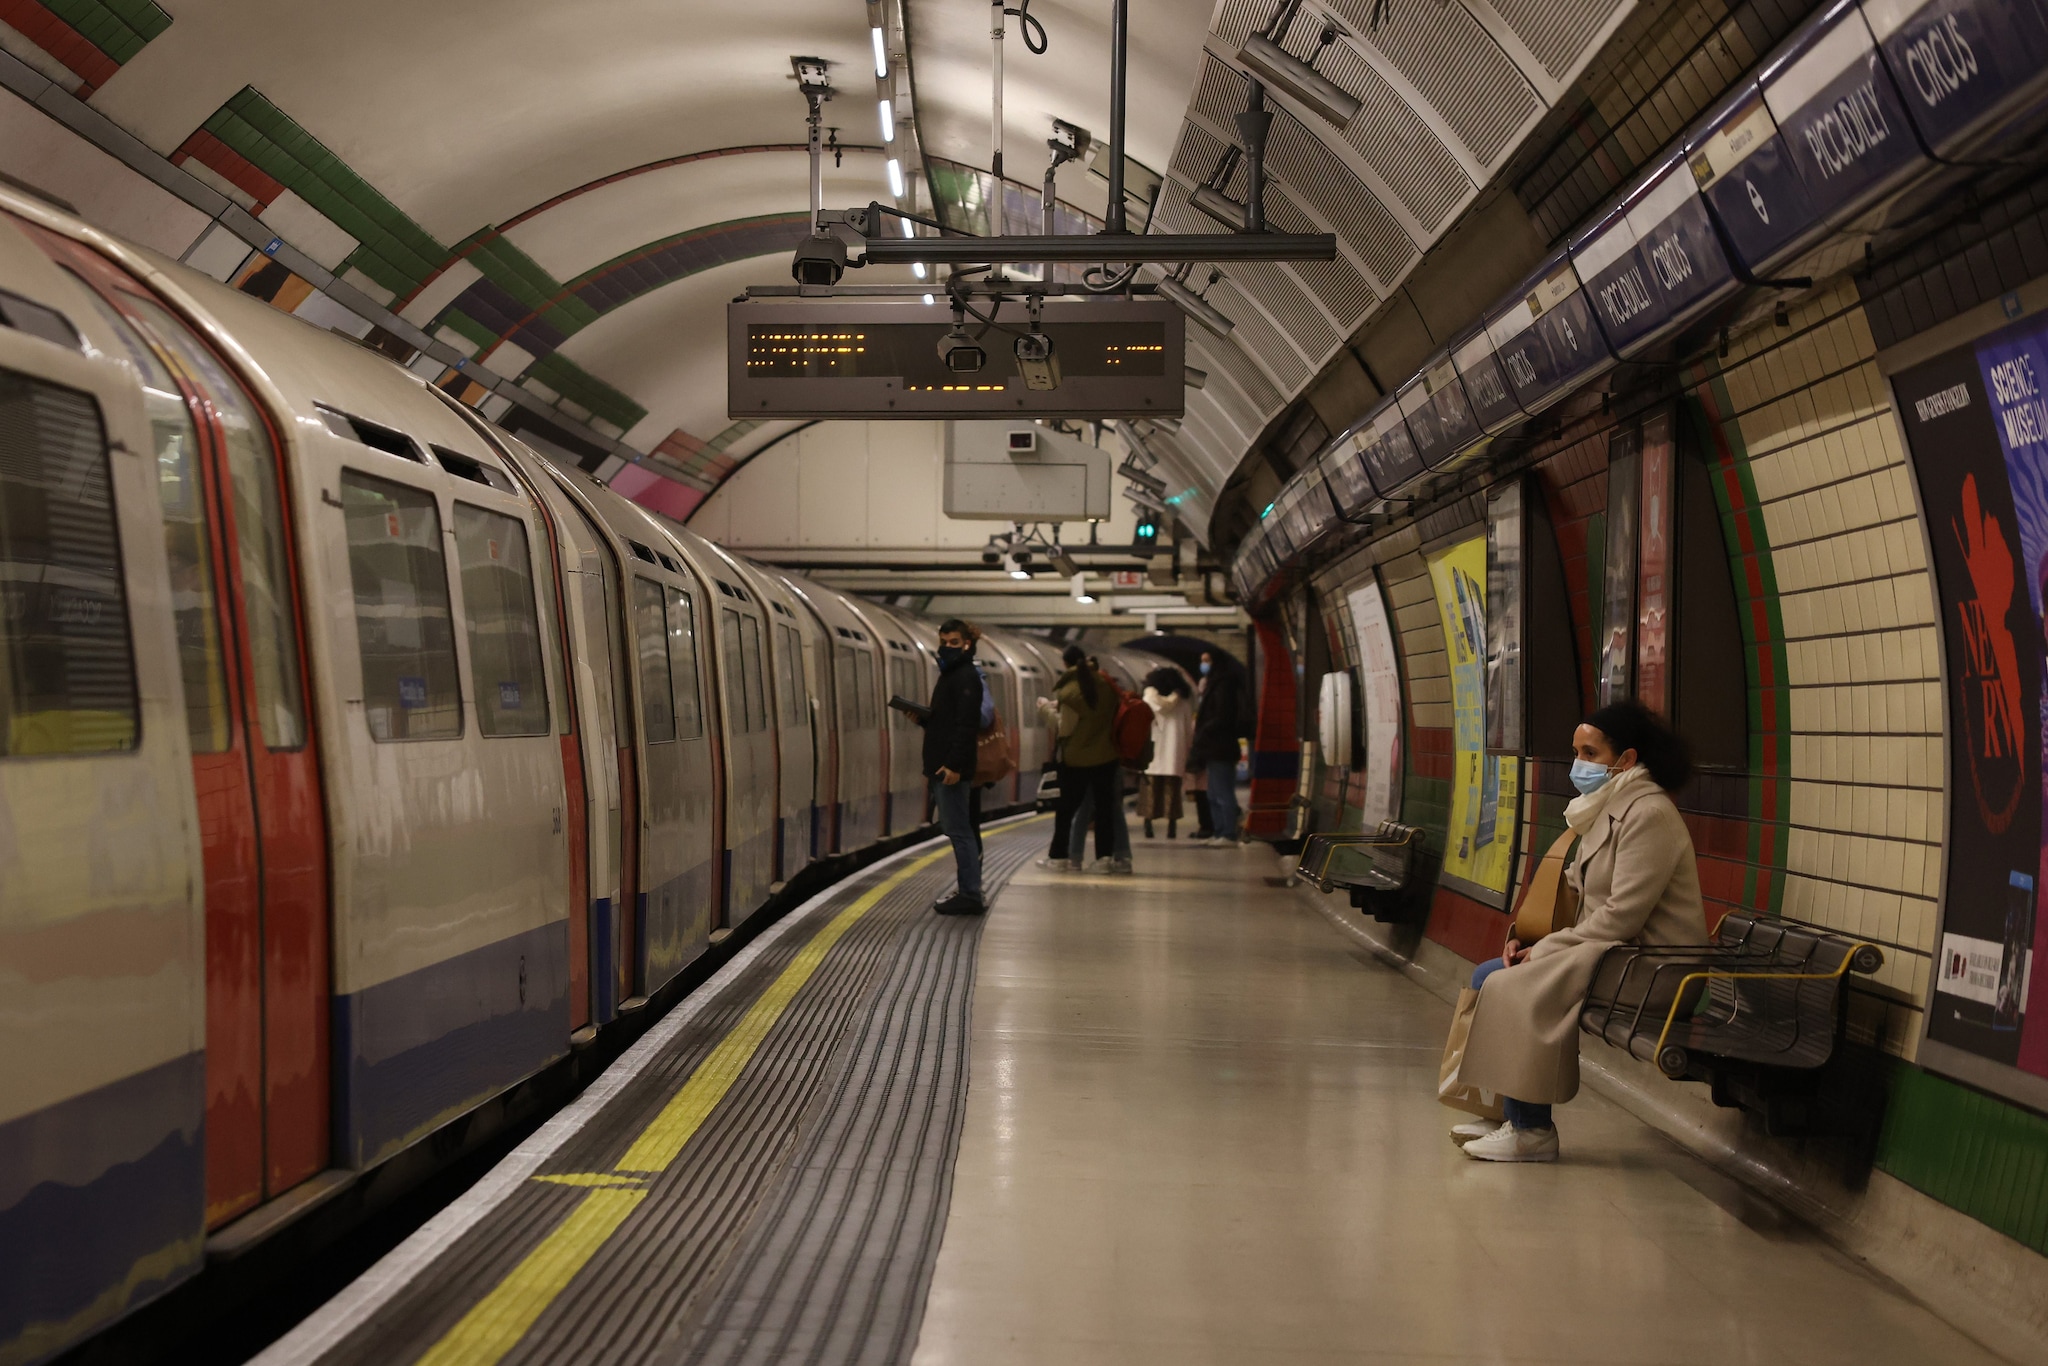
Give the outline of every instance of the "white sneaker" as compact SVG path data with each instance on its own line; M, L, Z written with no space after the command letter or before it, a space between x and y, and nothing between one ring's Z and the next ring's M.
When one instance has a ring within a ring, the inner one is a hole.
M1226 837L1217 836L1202 842L1203 847L1210 848L1230 848L1235 847L1236 841Z
M1131 858L1116 858L1111 861L1111 865L1108 870L1112 875L1132 876L1134 871Z
M1079 866L1070 860L1062 858L1041 857L1035 860L1033 866L1050 871L1057 871L1061 872L1078 870Z
M1504 1123L1492 1133L1464 1144L1461 1151L1467 1156L1481 1161L1516 1163L1554 1163L1559 1157L1559 1142L1556 1129L1515 1129L1512 1125Z
M1088 867L1088 871L1095 874L1106 875L1115 872L1115 860L1111 857L1099 857Z
M1453 1143L1461 1146L1492 1135L1507 1122L1503 1120L1480 1119L1454 1125L1449 1132Z

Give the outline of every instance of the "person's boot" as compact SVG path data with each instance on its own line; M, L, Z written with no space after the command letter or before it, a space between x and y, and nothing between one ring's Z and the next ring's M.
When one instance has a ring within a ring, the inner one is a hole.
M1172 840L1177 839L1177 822L1173 820L1169 820L1167 827L1167 839Z
M1154 823L1151 819L1147 819L1144 823L1144 838L1151 839L1155 837L1154 828Z
M971 897L957 891L954 894L936 903L933 908L939 915L971 915L985 913L986 907L981 897Z

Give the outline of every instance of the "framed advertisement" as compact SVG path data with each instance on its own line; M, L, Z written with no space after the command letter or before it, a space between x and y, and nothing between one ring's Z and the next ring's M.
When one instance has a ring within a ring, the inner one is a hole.
M1499 909L1507 908L1520 806L1520 758L1486 752L1486 536L1476 535L1426 556L1446 645L1453 714L1453 768L1441 882L1476 900Z
M1640 433L1633 428L1622 428L1610 437L1607 479L1606 531L1596 668L1598 705L1626 698L1632 694L1637 608L1637 531L1640 487L1639 468Z
M1371 830L1382 820L1399 819L1403 763L1401 713L1402 693L1397 642L1376 572L1347 596L1357 645L1365 773L1362 804L1362 829Z
M1527 691L1524 651L1527 617L1528 528L1525 487L1519 479L1497 486L1488 497L1485 656L1484 688L1486 725L1485 746L1489 753L1523 754L1526 748Z
M1670 664L1673 553L1674 465L1673 426L1669 409L1655 412L1643 421L1636 436L1638 480L1636 550L1637 587L1634 696L1660 715L1670 716Z
M2043 825L2043 574L2048 568L2048 319L2036 315L1894 375L1895 404L1907 436L1937 590L1948 722L1948 829L1943 852L1944 882L1919 1062L2038 1108L2048 1108L2048 978L2032 972L2048 945L2048 920L2039 913L2038 894L2048 857Z

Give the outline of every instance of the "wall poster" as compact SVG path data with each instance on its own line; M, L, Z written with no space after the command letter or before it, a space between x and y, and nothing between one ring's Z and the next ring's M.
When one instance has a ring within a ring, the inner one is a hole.
M1373 830L1382 820L1398 820L1401 794L1402 751L1401 690L1397 646L1380 585L1376 576L1351 592L1349 598L1357 645L1364 733L1365 778L1363 792L1362 830Z
M2048 870L2048 835L2043 828L2044 665L2042 616L2048 551L2048 320L2036 316L1894 376L1897 406L1908 435L1937 580L1948 700L1949 818L1945 890L1920 1062L2038 1107L2048 1107L2048 982L2030 971L2048 945L2048 919L2038 912L2038 891Z
M1487 541L1479 534L1426 557L1446 641L1453 707L1453 768L1442 876L1447 885L1489 905L1506 910L1519 810L1519 757L1486 753L1486 604Z
M1485 661L1486 745L1489 751L1519 755L1524 751L1527 708L1523 643L1525 634L1526 532L1524 485L1517 480L1498 486L1488 498Z
M1668 717L1670 710L1669 665L1674 464L1673 431L1669 409L1645 418L1638 438L1639 520L1637 531L1636 699L1652 710Z

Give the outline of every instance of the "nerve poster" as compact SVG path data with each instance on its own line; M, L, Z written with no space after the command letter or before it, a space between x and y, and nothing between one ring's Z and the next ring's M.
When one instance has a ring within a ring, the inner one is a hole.
M1950 1049L1975 1063L1959 1069L1978 1085L2039 1097L2048 1070L2048 987L2031 969L2048 945L2048 918L2040 915L2039 892L2048 877L2048 834L2043 827L2043 752L2048 740L2048 715L2044 715L2044 581L2048 578L2048 325L2037 318L1993 334L1895 377L1896 390L1914 461L1939 589L1950 716L1950 829L1942 921L1934 948L1927 1023L1930 1065L1941 1066Z
M1486 538L1480 534L1426 557L1445 637L1453 708L1453 759L1448 826L1443 857L1443 881L1491 906L1506 908L1519 804L1519 758L1486 753Z

